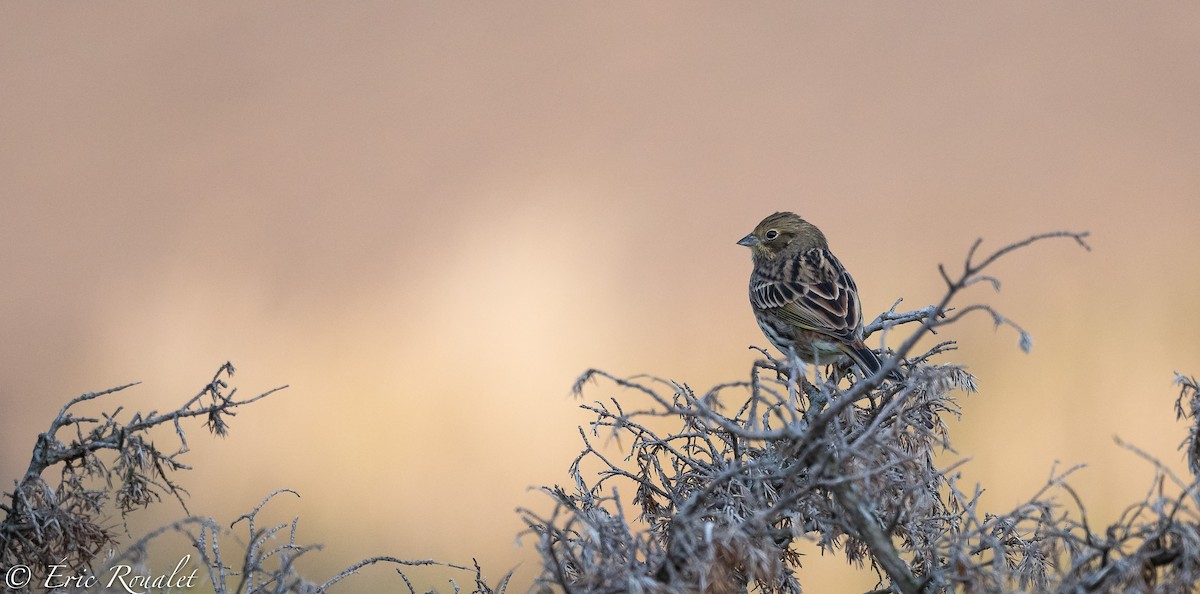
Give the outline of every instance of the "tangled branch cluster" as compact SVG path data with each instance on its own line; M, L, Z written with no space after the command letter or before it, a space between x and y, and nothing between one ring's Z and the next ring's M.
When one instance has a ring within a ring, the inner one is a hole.
M269 494L252 511L236 519L229 528L244 528L243 547L233 548L231 552L220 545L225 531L211 518L189 517L152 532L127 549L119 558L109 561L110 565L120 563L145 564L148 560L150 544L165 534L174 533L183 535L198 553L198 562L215 594L251 593L256 594L322 594L365 567L379 564L398 566L396 572L410 594L418 593L403 568L437 566L468 572L474 576L473 594L505 594L511 574L504 576L495 588L489 586L478 563L468 567L430 560L407 560L389 556L370 557L346 568L323 583L312 582L300 573L297 563L304 554L322 549L320 545L299 543L297 539L299 518L295 517L290 522L262 525L259 515L272 499L284 493L300 497L295 491L285 489ZM451 579L453 594L461 594L461 588ZM99 594L104 588L92 588L85 594Z
M58 564L74 570L85 567L101 552L117 543L117 535L103 523L106 505L112 504L122 516L161 500L165 496L175 497L187 510L182 497L187 492L171 478L175 471L189 468L179 458L189 450L182 421L199 416L213 434L224 436L228 428L225 417L235 414L235 410L275 393L280 387L241 401L226 382L236 369L226 362L203 388L180 407L167 413L135 413L122 420L123 406L98 418L77 415L77 405L133 387L135 383L81 395L66 403L45 432L38 435L27 471L10 492L3 493L8 502L0 504L4 517L0 524L0 570L21 562L36 569ZM173 427L178 442L173 452L161 450L149 437L151 429L161 426ZM61 478L53 488L43 475L56 470Z
M575 385L579 394L590 381L607 380L640 399L636 408L615 398L583 406L594 414L590 432L581 431L584 450L571 466L572 488L548 488L557 505L549 516L523 511L544 560L540 586L580 594L708 592L801 592L801 558L791 545L803 539L877 572L879 592L1190 592L1200 580L1200 497L1195 476L1183 480L1155 461L1159 474L1146 499L1130 506L1114 524L1099 529L1089 524L1086 509L1066 480L1075 469L1053 475L1043 489L1023 505L1003 514L984 513L979 506L980 489L962 490L955 467L938 468L933 456L950 447L944 417L959 414L954 395L975 390L974 378L959 366L931 362L955 346L951 340L911 356L920 338L975 311L987 312L995 324L1015 327L1023 350L1031 345L1026 332L986 303L951 309L956 295L975 283L1000 284L983 270L1007 253L1051 237L1070 237L1086 248L1085 234L1052 233L1007 246L976 262L977 241L957 278L940 268L948 290L939 304L908 313L886 312L867 327L872 332L910 323L919 325L870 377L849 376L842 370L806 370L800 361L766 358L755 363L748 381L719 385L700 396L687 385L651 377L620 378L591 369ZM1179 415L1197 422L1200 401L1195 380L1180 377ZM625 460L613 460L592 444L599 437L627 444ZM1187 445L1194 475L1200 462L1200 425L1194 425ZM905 380L885 383L889 371L902 367ZM633 511L620 494L631 488Z
M473 594L505 594L510 576L504 576L495 588L488 585L478 564L469 567L426 560L406 560L383 555L362 560L322 583L307 580L298 570L296 560L321 546L297 542L298 517L288 523L264 524L259 515L270 500L291 490L276 491L226 529L211 518L191 515L147 534L118 552L121 537L106 525L112 512L125 516L168 497L176 499L187 513L186 491L173 476L176 471L190 469L180 458L189 451L183 420L200 418L213 435L224 436L229 429L226 419L239 409L282 390L286 385L243 400L236 397L237 389L228 385L235 368L226 362L200 391L173 411L125 414L121 405L97 418L77 414L77 406L137 385L131 384L75 397L60 410L46 432L39 434L27 470L0 506L0 576L5 576L5 592L51 591L64 594L96 594L113 591L113 580L70 581L61 576L104 576L108 567L149 568L152 546L167 536L183 536L195 552L196 572L202 572L216 594L320 594L371 564L393 565L410 594L417 591L401 568L431 566L447 567L474 575ZM151 438L153 428L173 427L174 451L162 451ZM232 547L220 544L233 528L246 530ZM44 474L59 473L59 483L52 488ZM169 584L163 591L178 591L179 584ZM22 578L24 585L14 586L13 576ZM454 594L460 594L460 587L451 580ZM119 583L116 590L129 588ZM199 586L188 579L187 586Z

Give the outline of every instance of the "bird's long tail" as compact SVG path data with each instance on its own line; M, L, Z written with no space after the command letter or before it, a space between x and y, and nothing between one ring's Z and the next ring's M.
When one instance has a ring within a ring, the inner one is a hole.
M878 371L882 366L882 362L878 355L871 349L861 344L856 346L852 345L847 345L846 352L866 375L871 375ZM894 381L900 381L903 377L898 369L891 371L887 376Z

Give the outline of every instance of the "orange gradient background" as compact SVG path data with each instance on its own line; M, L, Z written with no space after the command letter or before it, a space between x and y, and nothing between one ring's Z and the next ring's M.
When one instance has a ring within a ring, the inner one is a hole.
M699 389L745 376L762 339L745 299L749 254L734 243L767 213L793 209L819 225L857 280L870 317L901 297L914 309L940 296L939 261L956 267L976 236L990 249L1049 229L1091 230L1091 254L1063 240L1019 252L995 268L1004 290L976 287L968 298L989 301L1034 334L1032 354L1021 353L1014 333L977 316L947 332L963 348L947 357L978 375L981 393L962 398L964 418L949 424L967 482L986 484L985 510L1005 511L1037 491L1055 465L1089 464L1073 481L1100 522L1148 490L1153 468L1112 442L1119 435L1184 472L1179 446L1187 428L1174 420L1172 372L1200 373L1200 6L1183 4L1065 3L785 4L364 2L358 3L7 3L0 5L0 475L7 491L26 466L36 436L73 395L138 380L144 384L104 401L142 410L175 408L230 359L243 396L288 383L285 392L238 412L224 441L190 425L189 510L228 523L278 487L301 492L268 510L277 522L300 515L300 540L326 544L305 566L316 581L372 554L481 564L493 580L515 565L522 591L537 571L532 541L516 544L519 506L546 511L550 501L529 487L564 482L585 416L567 390L586 367L674 378ZM809 550L803 581L813 592L869 589L871 577ZM404 587L388 570L373 567L334 591ZM133 518L140 530L183 515L169 500Z

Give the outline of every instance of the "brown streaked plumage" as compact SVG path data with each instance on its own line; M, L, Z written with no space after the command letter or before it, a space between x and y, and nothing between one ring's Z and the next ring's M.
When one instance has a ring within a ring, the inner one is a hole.
M862 313L857 288L852 278L841 263L831 252L824 234L814 225L792 212L778 212L765 218L753 231L737 243L750 248L754 267L750 278L749 297L758 324L770 342L785 354L793 348L800 359L817 365L840 362L848 356L867 376L878 371L881 365L879 357L863 343Z

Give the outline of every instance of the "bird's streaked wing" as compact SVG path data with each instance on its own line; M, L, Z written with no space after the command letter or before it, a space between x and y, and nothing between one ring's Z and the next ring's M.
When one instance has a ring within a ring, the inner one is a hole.
M756 270L750 289L750 298L756 308L767 310L797 326L825 334L844 342L857 340L856 331L860 325L861 316L859 299L854 281L839 261L826 249L814 248L801 253L768 270Z

